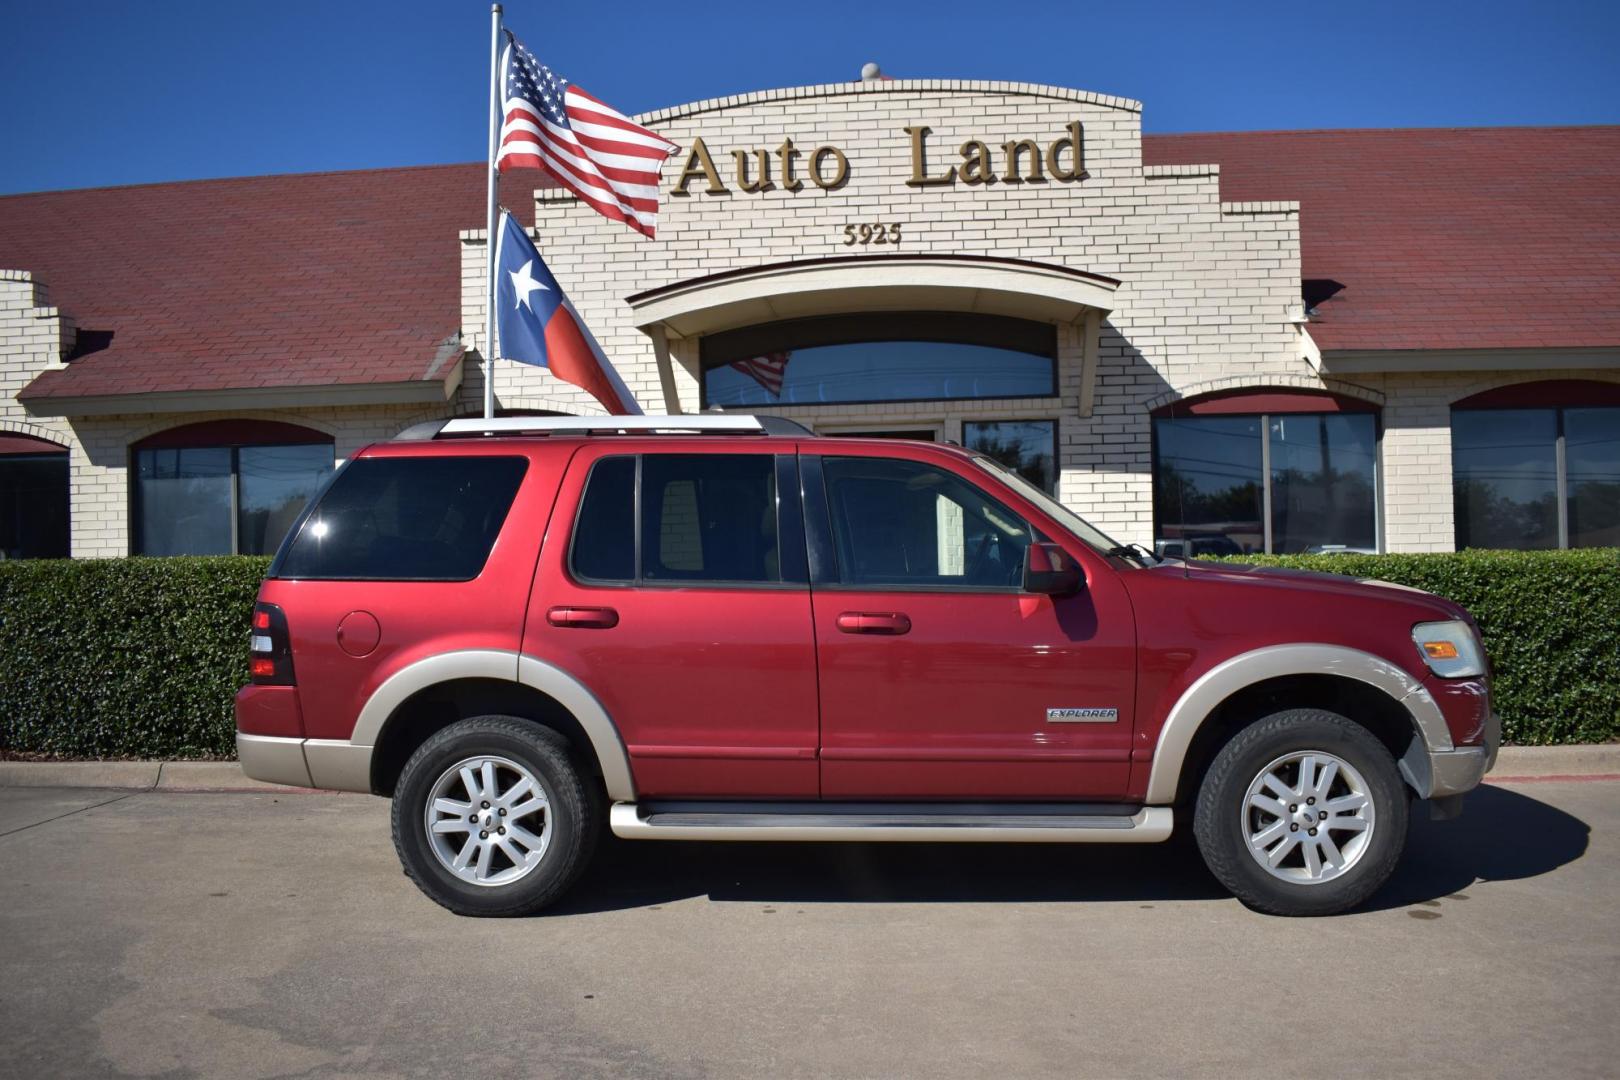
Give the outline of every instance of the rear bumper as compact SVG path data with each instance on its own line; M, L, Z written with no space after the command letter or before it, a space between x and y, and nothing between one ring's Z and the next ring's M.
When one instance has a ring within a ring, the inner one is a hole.
M247 734L239 731L236 737L238 759L244 773L251 779L288 786L313 787L303 748L305 739Z
M238 731L237 736L238 758L244 773L253 779L289 786L372 793L370 772L372 747L355 745L345 740L322 740L248 734Z
M1486 724L1485 736L1481 745L1430 752L1428 756L1430 781L1427 797L1437 799L1464 793L1478 786L1484 776L1495 764L1501 739L1501 719L1493 710Z

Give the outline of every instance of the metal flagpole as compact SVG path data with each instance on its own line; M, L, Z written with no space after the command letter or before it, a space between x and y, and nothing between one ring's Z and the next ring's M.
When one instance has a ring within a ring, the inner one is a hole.
M491 9L491 57L487 192L486 293L484 415L485 419L494 417L494 373L496 350L496 296L498 267L495 258L498 218L498 182L497 159L501 118L500 46L502 6L494 2Z

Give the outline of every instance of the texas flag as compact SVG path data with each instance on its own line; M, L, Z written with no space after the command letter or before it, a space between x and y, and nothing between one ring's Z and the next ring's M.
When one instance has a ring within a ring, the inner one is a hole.
M643 412L541 258L530 238L510 213L503 210L496 248L498 356L548 368L553 375L587 390L612 415L639 414Z

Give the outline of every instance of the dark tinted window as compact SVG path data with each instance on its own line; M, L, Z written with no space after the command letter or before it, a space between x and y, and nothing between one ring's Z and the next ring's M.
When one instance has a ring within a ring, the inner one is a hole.
M642 458L641 500L641 544L642 576L645 581L780 582L774 458L769 455L682 455L648 454Z
M1582 408L1564 410L1564 425L1566 444L1569 515L1569 543L1571 547L1620 546L1620 408Z
M1339 546L1368 550L1376 550L1376 419L1370 414L1287 414L1268 417L1272 494L1272 551L1282 553L1318 551Z
M0 455L0 559L47 557L66 557L69 553L69 457L67 451Z
M824 456L823 469L842 583L852 585L987 588L1013 588L1021 584L1024 553L1032 537L1029 525L1017 515L954 474L927 464L895 459Z
M1452 416L1453 476L1457 547L1537 549L1613 546L1620 542L1620 407L1582 407L1510 409L1455 409ZM1563 444L1564 469L1559 469L1559 442Z
M281 577L315 579L414 580L468 580L481 573L528 464L522 457L371 458L354 461L339 476L309 516L276 572Z
M1267 415L1216 415L1154 419L1156 544L1160 553L1175 556L1221 555L1266 551L1265 493L1270 491L1270 552L1289 553L1376 549L1376 416L1366 413L1279 413Z
M1558 418L1555 410L1520 410L1458 411L1452 417L1454 505L1458 548L1552 549L1559 547L1556 443Z
M608 581L632 581L635 577L634 495L636 462L635 457L613 457L599 460L592 468L577 518L572 544L572 564L574 573L581 578Z

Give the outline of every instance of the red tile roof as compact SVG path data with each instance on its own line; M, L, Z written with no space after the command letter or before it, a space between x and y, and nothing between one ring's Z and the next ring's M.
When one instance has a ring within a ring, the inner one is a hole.
M110 395L163 391L443 380L453 368L439 347L460 325L459 230L483 223L482 165L469 164L342 173L290 175L0 197L0 268L30 270L83 332L112 331L111 345L34 379L23 397ZM1221 196L1228 201L1297 200L1301 203L1303 278L1343 286L1320 305L1310 330L1323 350L1581 347L1620 343L1620 127L1153 135L1143 139L1147 164L1221 164ZM502 202L530 222L535 172L503 177Z
M454 370L453 356L439 346L461 326L459 230L483 226L485 198L483 166L471 164L356 172L286 175L0 197L0 268L31 271L49 297L83 332L112 331L110 345L38 377L19 395L25 398L443 380ZM502 178L502 202L532 225L535 176L532 172Z
M1620 344L1620 126L1588 127L1336 131L1162 135L1143 139L1146 164L1221 164L1221 196L1226 201L1297 200L1301 203L1302 279L1335 282L1344 288L1319 305L1309 331L1323 351L1612 347Z

